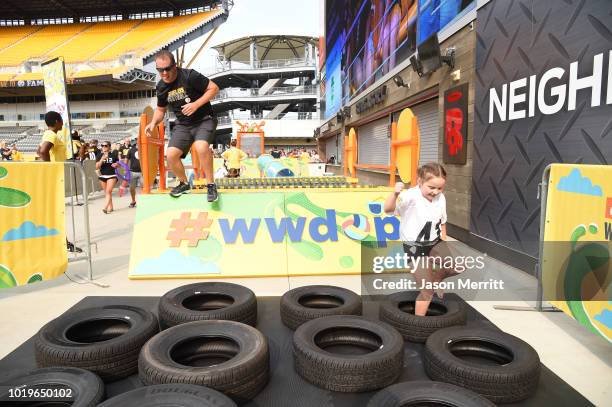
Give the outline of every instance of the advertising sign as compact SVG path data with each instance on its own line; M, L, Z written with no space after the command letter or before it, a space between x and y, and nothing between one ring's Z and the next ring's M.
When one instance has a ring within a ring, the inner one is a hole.
M361 274L361 243L367 243L384 247L389 242L399 240L399 218L383 214L382 205L389 192L390 188L380 188L375 190L361 191L350 189L346 192L327 190L300 192L275 192L258 193L224 192L221 202L213 204L203 203L200 196L192 195L176 200L163 195L144 195L139 202L134 229L129 276L134 279L161 278L220 278L328 274Z
M466 164L467 158L468 112L468 84L466 83L447 90L444 94L444 139L443 162L447 164Z

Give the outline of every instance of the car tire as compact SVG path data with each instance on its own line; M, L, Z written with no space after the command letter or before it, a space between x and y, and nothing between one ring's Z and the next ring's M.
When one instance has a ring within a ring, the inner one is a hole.
M465 325L467 320L465 304L459 301L451 301L434 297L425 316L415 316L415 301L420 292L408 291L403 292L398 292L390 295L380 304L379 313L380 320L388 323L398 330L405 340L412 342L425 342L432 333L440 329L457 325Z
M139 352L143 345L159 331L158 321L154 314L141 308L121 305L112 305L96 308L90 308L64 314L43 326L35 337L35 358L38 367L49 367L58 366L82 368L97 374L105 381L114 381L136 373Z
M411 381L394 384L378 392L369 402L367 407L391 407L414 406L430 406L437 405L451 407L496 407L493 403L478 394L464 388L446 383L430 381Z
M463 327L449 327L433 333L426 342L424 356L424 368L431 379L445 382L464 387L482 395L495 403L509 403L523 400L533 395L538 388L541 366L537 352L530 345L518 338L503 332L490 329Z
M187 384L163 384L138 388L119 395L105 401L96 407L129 407L133 406L144 407L163 407L170 406L193 407L238 407L231 399L219 392L209 388L202 386Z
M306 322L317 318L335 315L361 315L362 311L362 302L361 297L352 291L339 287L323 285L315 285L295 288L287 292L281 297L280 306L281 319L284 325L294 330L299 326Z
M139 359L139 377L145 385L172 383L185 383L210 387L223 393L240 403L252 399L267 384L269 377L269 350L266 336L251 326L233 321L197 321L179 325L163 331L150 340L142 349Z
M252 290L236 284L220 282L206 282L186 285L174 289L168 292L160 298L158 312L161 325L163 329L184 323L202 320L230 320L244 323L248 325L255 326L257 319L257 299Z
M35 370L11 378L0 384L0 405L11 405L13 402L20 405L70 405L74 407L94 407L104 398L104 384L98 376L86 370L70 367L50 367ZM15 392L18 388L19 394L23 392L27 395L29 391L37 391L47 393L38 397L15 397Z
M377 321L368 320L362 317L341 315L319 318L305 323L295 331L293 339L295 370L301 377L318 387L338 392L362 392L380 389L393 383L399 376L403 367L404 343L400 334L388 324ZM361 349L367 352L360 354L338 353L346 345L353 346L353 349Z

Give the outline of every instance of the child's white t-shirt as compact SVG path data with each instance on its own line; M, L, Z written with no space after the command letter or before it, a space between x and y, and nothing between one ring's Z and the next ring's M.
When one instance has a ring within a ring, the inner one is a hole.
M395 215L400 216L400 239L404 242L418 242L423 243L432 242L441 238L441 225L446 223L447 219L445 195L441 193L431 201L424 197L419 187L415 186L407 190L402 191L399 195L396 204Z

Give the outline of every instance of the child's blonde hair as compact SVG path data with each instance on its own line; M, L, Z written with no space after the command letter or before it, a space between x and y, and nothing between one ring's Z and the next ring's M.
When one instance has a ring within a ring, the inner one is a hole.
M446 171L443 166L439 164L434 162L430 162L423 165L418 169L418 177L423 183L434 177L440 177L446 179Z

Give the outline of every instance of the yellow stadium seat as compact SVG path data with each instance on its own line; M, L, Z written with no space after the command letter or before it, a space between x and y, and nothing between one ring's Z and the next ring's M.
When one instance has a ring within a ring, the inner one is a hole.
M20 26L16 27L3 27L0 31L0 50L12 45L36 31L42 28L39 26Z
M18 66L28 59L37 58L45 59L47 54L51 51L92 25L90 24L70 24L68 25L52 25L46 26L30 35L22 40L14 46L6 48L0 51L0 66Z
M125 20L127 21L107 22L96 23L90 28L69 40L49 53L49 57L63 57L66 63L72 63L85 62L124 35L133 27L140 22L137 20Z
M26 60L37 59L42 61L61 56L67 64L112 61L128 53L132 53L139 57L148 55L221 14L222 9L176 17L139 20L128 20L111 22L83 23L58 25L9 27L0 27L0 66L9 67L20 67ZM93 72L81 71L67 76L80 77L125 71L127 68L122 67L117 71L112 69ZM16 80L41 79L40 73L18 75Z
M157 48L161 48L169 42L194 29L198 26L222 13L220 10L206 12L168 18L150 19L144 20L109 47L93 57L92 61L104 61L113 60L128 53L133 53L137 55L143 55L149 53Z

